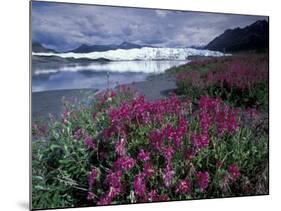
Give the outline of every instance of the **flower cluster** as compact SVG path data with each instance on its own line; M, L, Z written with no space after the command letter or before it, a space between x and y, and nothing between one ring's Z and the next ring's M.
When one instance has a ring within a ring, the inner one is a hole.
M84 144L86 145L88 149L96 149L96 143L94 143L94 140L89 136L87 136L84 140Z
M206 96L202 96L199 101L199 119L201 127L201 130L203 134L208 134L208 132L211 126L214 125L216 126L219 137L220 136L227 132L232 133L236 132L239 127L238 120L240 110L238 109L234 109L227 105L222 104L222 101L218 98L213 99Z
M173 160L176 153L183 153L183 158L191 162L197 155L202 148L208 148L210 142L211 128L215 128L219 137L227 132L231 134L235 132L238 128L238 110L233 109L222 103L221 99L217 98L213 99L206 96L202 96L199 101L199 108L198 112L193 114L199 125L199 130L189 130L188 126L189 122L186 116L187 110L185 110L187 101L181 101L173 95L165 100L160 100L152 102L146 102L143 96L133 98L132 101L120 101L120 106L114 107L109 107L106 113L109 118L109 126L100 133L104 140L113 140L107 144L112 142L116 158L113 162L111 173L107 174L106 179L106 183L110 189L99 199L98 204L109 204L118 195L122 192L122 173L134 175L132 183L135 195L139 201L157 201L167 199L166 194L158 195L157 190L153 189L149 190L152 182L147 179L159 175L162 177L162 187L169 189L174 189L175 194L190 194L192 190L192 186L191 181L195 181L200 191L203 192L207 189L209 183L210 177L208 172L197 172L196 169L192 170L189 175L185 175L187 179L176 179L176 167ZM131 136L130 131L147 126L151 128L146 135L147 140L138 151L130 151L131 142L130 139ZM84 141L88 148L92 146L93 140L89 138ZM230 174L237 175L232 178L238 177L233 166L229 168ZM189 141L191 147L185 148L184 140ZM155 163L155 158L162 159L162 165ZM189 178L192 174L195 179ZM139 173L133 173L136 169ZM101 149L100 154L104 153Z
M97 168L93 168L91 172L89 173L88 178L88 183L90 187L93 186L94 183L97 176L98 176L98 172Z
M115 168L119 170L123 170L127 171L131 169L135 166L136 161L132 158L128 156L122 156L120 157L116 160L114 164Z
M120 156L124 156L126 153L125 143L125 139L123 138L121 139L116 143L115 148L115 152Z
M140 173L138 174L134 177L134 190L136 195L140 197L144 197L146 192L146 189L145 178L143 174Z
M138 159L144 162L149 160L150 158L150 153L148 152L146 152L142 149L141 149L138 155Z
M109 189L105 195L101 197L99 201L96 203L99 205L106 205L110 204L115 197L122 192L122 185L121 181L122 175L122 171L118 171L116 172L110 172L106 177L105 182L109 187Z
M181 72L177 74L177 84L184 82L194 87L200 87L202 88L218 84L222 86L226 85L230 88L232 87L236 87L243 90L247 89L251 89L253 85L268 79L268 62L266 58L254 57L234 57L230 58L215 59L198 62L193 61L185 67L188 71ZM208 67L208 66L212 69L206 73L201 73L194 70L200 67Z
M191 137L191 141L193 146L196 150L200 150L199 149L208 147L209 143L209 138L207 134L192 134Z
M178 193L182 194L186 194L191 192L191 186L189 180L185 179L187 180L180 180L177 185L176 188L175 192Z
M228 167L228 171L230 175L230 178L234 183L238 178L239 180L240 174L239 170L236 164L232 164Z
M199 189L202 192L204 192L208 186L209 182L209 173L207 172L200 172L202 171L199 172L196 174L197 182Z

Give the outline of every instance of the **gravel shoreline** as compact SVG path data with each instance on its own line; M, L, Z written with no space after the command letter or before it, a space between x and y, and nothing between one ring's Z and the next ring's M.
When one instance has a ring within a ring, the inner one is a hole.
M79 101L83 100L88 96L92 94L94 94L99 90L93 89L73 89L71 90L54 90L50 91L34 92L32 94L32 119L35 120L39 120L46 119L49 117L49 113L53 114L55 116L60 116L63 110L63 106L62 99L65 98L66 100L70 100L75 98L75 101Z

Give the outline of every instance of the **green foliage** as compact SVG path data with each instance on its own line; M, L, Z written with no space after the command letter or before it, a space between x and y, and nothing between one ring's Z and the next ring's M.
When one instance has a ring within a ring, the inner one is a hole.
M151 162L156 171L147 184L147 190L156 189L158 194L167 195L170 200L177 200L260 194L268 194L268 144L268 132L255 126L241 126L234 134L226 133L218 136L215 126L210 129L210 145L196 153L193 159L186 158L186 150L192 149L191 133L200 132L199 116L186 110L184 115L188 120L188 131L183 137L183 144L180 149L175 152L172 159L172 166L175 173L170 188L163 188L163 174L166 164L164 153L154 152L149 139L149 133L156 128L161 130L170 123L175 128L179 125L178 116L172 113L165 113L164 119L159 122L143 124L139 121L122 119L117 123L118 125L126 120L126 153L137 160L136 165L129 171L124 172L121 181L125 189L110 203L114 204L127 203L135 203L138 199L134 193L134 176L143 169L143 164L137 158L140 148L151 152ZM67 108L60 120L54 120L49 123L47 131L38 140L33 142L32 151L32 205L34 209L71 207L96 205L96 201L87 200L88 192L93 192L99 199L107 192L108 188L104 181L117 158L115 151L116 144L120 137L120 132L107 138L101 137L102 132L112 126L109 115L113 108L121 109L125 102L132 102L135 97L129 93L122 92L116 96L97 97L93 102L76 106L66 103ZM197 171L209 171L210 179L207 190L203 192L198 189L196 175ZM175 194L175 188L179 180L186 178L190 179L192 192L187 194ZM242 176L236 182L230 182L228 168L234 162L237 166ZM94 165L99 173L94 187L89 187L87 178ZM96 148L91 150L85 145L84 139L89 136L95 138ZM101 156L101 152L107 152L105 160ZM150 107L141 101L143 107ZM222 162L220 166L216 166L218 162ZM182 111L178 112L182 116Z

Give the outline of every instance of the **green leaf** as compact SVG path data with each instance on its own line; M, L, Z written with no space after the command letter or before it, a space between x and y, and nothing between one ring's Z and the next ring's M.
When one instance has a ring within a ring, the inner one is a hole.
M52 151L57 148L61 148L59 145L53 144L50 146L50 148Z

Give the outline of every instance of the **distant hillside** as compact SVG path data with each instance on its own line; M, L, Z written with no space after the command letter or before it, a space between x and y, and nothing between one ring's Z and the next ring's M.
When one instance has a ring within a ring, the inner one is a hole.
M143 47L143 46L132 43L126 42L124 42L119 45L113 45L115 44L109 45L87 45L83 44L77 48L73 50L69 51L71 52L78 53L84 53L97 52L101 52L110 50L123 49L128 49L139 48Z
M265 20L260 20L244 28L227 29L224 33L217 37L204 47L205 49L226 52L242 51L253 50L267 49L269 45L269 23Z
M32 45L32 52L45 52L43 53L51 52L56 53L56 51L52 49L44 48L46 47L42 46L43 45L37 42L33 42Z

